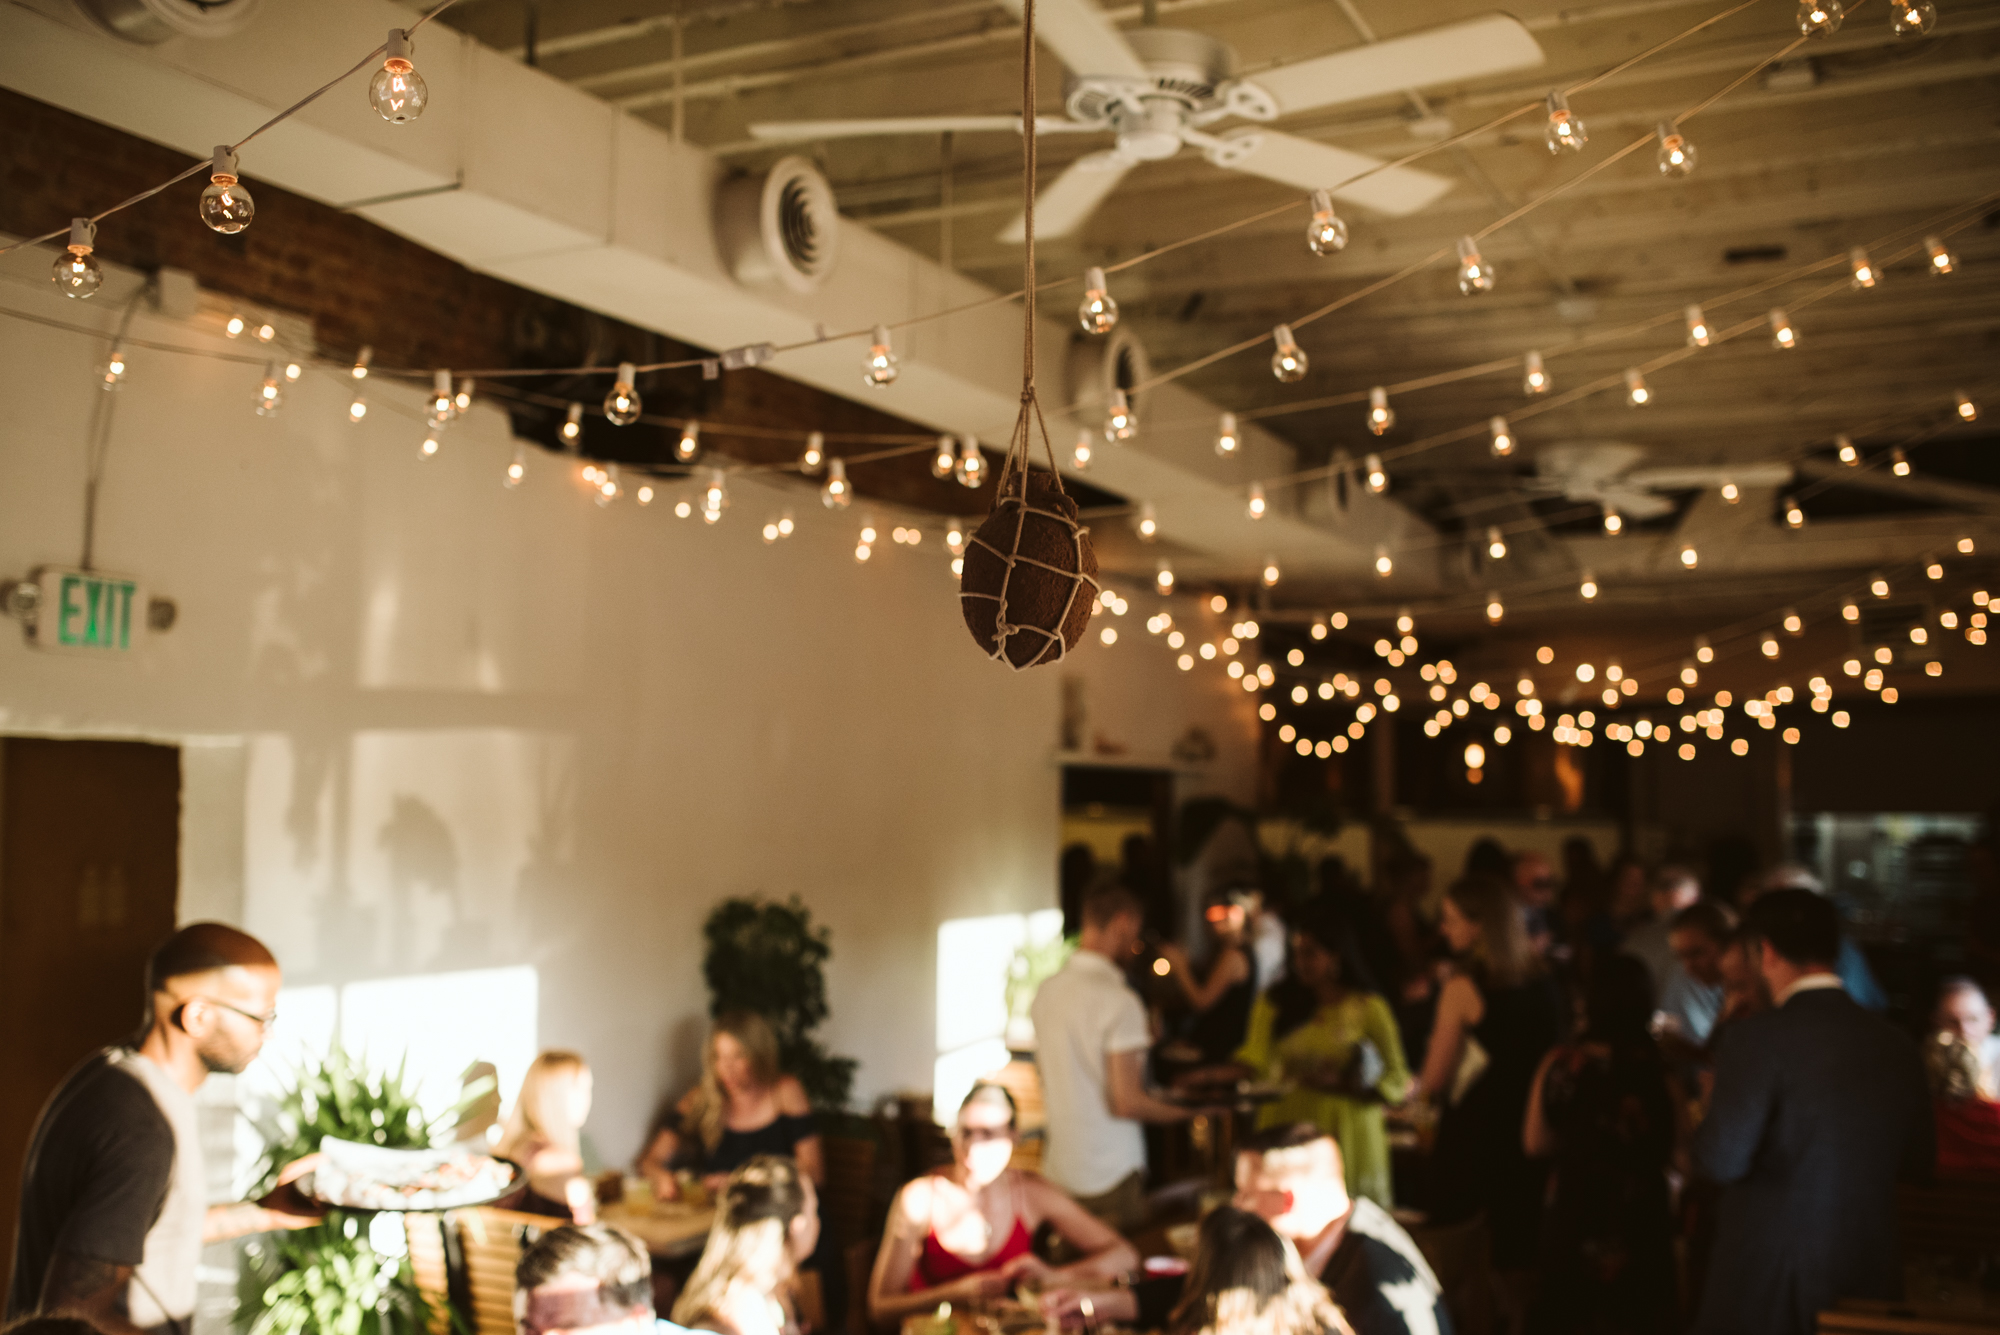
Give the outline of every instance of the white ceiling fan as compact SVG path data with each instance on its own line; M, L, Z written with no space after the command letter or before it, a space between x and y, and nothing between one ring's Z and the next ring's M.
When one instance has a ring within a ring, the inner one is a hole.
M1535 454L1535 476L1519 480L1523 489L1544 495L1604 506L1633 521L1660 517L1676 509L1674 500L1660 493L1707 489L1733 482L1738 488L1780 488L1790 481L1794 471L1786 464L1752 463L1739 466L1709 465L1637 468L1648 452L1641 446L1612 441L1574 441L1544 447Z
M1540 64L1544 54L1528 30L1510 15L1494 14L1264 70L1253 80L1234 77L1234 52L1225 44L1200 32L1147 26L1121 33L1093 0L1037 0L1037 35L1069 68L1064 117L1036 117L1036 133L1107 132L1117 136L1114 148L1085 155L1050 182L1036 202L1037 235L1060 236L1076 230L1136 165L1173 157L1185 146L1199 148L1211 163L1309 190L1332 187L1337 199L1397 217L1424 208L1450 187L1449 179L1405 167L1386 168L1349 185L1339 184L1380 165L1377 159L1304 138L1249 126L1211 135L1205 127L1229 117L1264 123L1297 112ZM762 123L748 127L753 138L788 141L879 135L1020 130L1018 116L925 116ZM1022 240L1023 222L1018 216L1000 235L1002 240ZM1020 0L1001 0L1018 14Z

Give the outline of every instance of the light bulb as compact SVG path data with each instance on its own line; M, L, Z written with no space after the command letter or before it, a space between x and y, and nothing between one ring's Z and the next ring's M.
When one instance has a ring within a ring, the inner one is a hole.
M102 387L106 392L114 391L119 387L127 367L126 359L123 352L114 347L105 364L102 374Z
M1978 410L1976 405L1963 391L1955 393L1955 412L1963 420L1968 422L1977 420Z
M1782 615L1782 627L1790 635L1797 636L1803 633L1804 627L1802 618L1795 609L1787 608Z
M1726 478L1720 487L1720 495L1724 502L1733 505L1739 503L1741 499L1741 492L1739 486L1732 480Z
M1154 508L1150 502L1140 504L1134 526L1139 538L1143 541L1154 541L1158 534L1157 520Z
M722 469L714 468L708 470L699 498L699 505L705 522L711 524L718 522L729 503L726 491L726 476Z
M1280 568L1275 557L1267 557L1262 572L1263 583L1268 587L1277 585L1281 577Z
M795 521L791 510L788 509L782 512L776 523L776 528L780 537L790 537L795 530Z
M1782 307L1773 307L1766 318L1772 330L1773 345L1781 349L1789 349L1795 347L1798 341L1797 333Z
M595 501L601 507L606 507L617 499L621 491L621 485L619 475L620 469L618 464L612 462L600 470Z
M684 463L691 462L700 451L700 423L692 419L685 423L675 445L675 456L678 461Z
M1941 239L1933 236L1925 238L1924 245L1929 258L1929 270L1933 276L1942 276L1953 273L1957 259L1948 249Z
M1683 685L1691 687L1697 685L1699 680L1699 674L1693 660L1685 660L1680 670L1679 679Z
M1523 393L1531 396L1543 394L1549 391L1551 385L1550 378L1546 372L1541 354L1531 350L1526 355L1524 365Z
M273 416L282 406L284 395L279 372L275 364L267 364L265 375L260 385L256 401L256 411L259 416Z
M1694 569L1698 564L1698 553L1695 547L1691 545L1685 545L1680 549L1679 556L1680 562L1685 569Z
M419 448L420 458L427 460L433 458L439 453L441 446L441 429L433 427L426 435Z
M476 382L473 378L466 378L457 382L453 397L454 415L463 415L469 412L474 402Z
M1797 500L1788 498L1785 503L1784 515L1787 526L1795 530L1805 527L1806 517Z
M960 484L969 489L976 489L982 486L986 476L986 464L976 438L970 435L961 438L959 459L955 467L955 475Z
M1306 235L1309 248L1315 256L1324 256L1338 252L1348 244L1349 236L1348 225L1335 214L1330 192L1325 189L1316 189L1311 196L1312 217L1308 225Z
M1859 604L1853 598L1847 598L1843 600L1841 611L1843 619L1850 623L1859 623L1861 616Z
M1508 549L1500 528L1496 526L1488 526L1486 533L1487 550L1489 558L1493 560L1500 560L1506 557Z
M1892 452L1892 459L1891 472L1898 477L1906 477L1910 475L1911 468L1904 451L1901 447L1896 447Z
M844 509L852 502L852 490L848 481L844 459L837 457L827 459L827 479L821 490L822 504L829 509Z
M1496 281L1495 270L1481 258L1475 238L1469 235L1462 235L1457 242L1458 264L1457 280L1462 294L1468 296L1493 290Z
M1123 389L1114 389L1103 431L1106 440L1114 443L1132 439L1138 428L1138 419Z
M1592 572L1587 570L1583 573L1579 588L1580 596L1586 600L1591 600L1598 596L1599 586Z
M957 464L958 456L956 439L950 435L942 435L938 437L931 461L931 470L934 477L941 480L951 477Z
M199 216L206 225L218 233L233 234L244 230L253 221L255 206L249 192L238 181L236 156L227 145L216 145L213 151L210 185L204 190L199 202Z
M1624 373L1624 379L1627 389L1626 401L1628 405L1635 408L1644 406L1650 402L1652 396L1643 375L1639 369L1635 367L1627 369Z
M1658 127L1659 147L1656 154L1657 167L1662 176L1681 177L1689 175L1696 166L1697 151L1673 123L1662 121Z
M885 326L874 326L870 348L864 364L864 384L876 387L885 386L893 382L899 374L898 359L892 349L889 332Z
M1078 308L1079 323L1086 333L1100 335L1108 333L1116 326L1119 316L1118 304L1108 293L1104 270L1093 266L1086 269L1084 277L1084 296Z
M1876 286L1880 276L1879 271L1872 263L1865 247L1855 246L1850 249L1851 284L1855 289L1872 288Z
M348 411L349 421L357 423L363 420L367 414L368 409L365 397L357 393L351 403Z
M1495 457L1507 457L1514 451L1516 440L1505 417L1496 415L1489 419L1490 441L1490 452Z
M1239 445L1237 421L1234 413L1226 412L1221 414L1215 448L1217 455L1226 457L1235 453Z
M1603 529L1606 535L1615 537L1621 534L1624 528L1624 522L1619 512L1613 507L1606 505L1603 512Z
M245 319L239 314L232 314L225 326L225 332L228 338L234 339L240 336L246 327Z
M1849 466L1857 466L1860 462L1860 454L1849 436L1841 434L1836 436L1837 456L1842 464Z
M1564 93L1559 90L1552 90L1547 97L1548 119L1545 141L1551 155L1567 150L1580 152L1588 140L1582 120L1569 109Z
M451 375L448 370L436 370L434 374L434 385L427 411L427 422L433 429L441 429L450 421L454 410Z
M1162 594L1171 593L1175 582L1175 576L1170 566L1164 562L1158 565L1155 579L1156 589Z
M1688 345L1704 349L1711 345L1711 331L1701 307L1696 304L1690 304L1685 309Z
M1925 573L1927 578L1934 581L1939 581L1944 578L1944 566L1932 556L1925 556Z
M1247 509L1248 517L1254 520L1263 518L1266 514L1267 504L1265 492L1261 482L1252 482L1249 487Z
M642 507L649 506L655 497L655 490L651 484L643 484L635 491L635 502Z
M1937 14L1935 5L1929 0L1895 0L1891 5L1891 18L1892 30L1898 37L1917 37L1929 32L1936 22Z
M1797 13L1797 25L1802 35L1811 38L1823 38L1838 30L1844 17L1843 7L1839 0L1802 0Z
M1093 433L1086 428L1081 428L1072 453L1072 465L1081 472L1088 469L1092 456Z
M1886 578L1878 573L1871 576L1869 586L1870 594L1880 599L1887 599L1890 595L1890 586Z
M1377 546L1374 562L1374 568L1379 577L1389 577L1393 572L1393 562L1387 547Z
M1273 336L1276 347L1271 360L1272 373L1280 382L1291 383L1299 381L1306 375L1310 360L1297 343L1288 324L1281 324L1274 327Z
M352 378L358 381L368 378L373 356L373 350L371 345L363 345L357 353L351 372Z
M386 40L386 53L383 66L372 78L369 87L369 103L383 119L393 124L408 123L422 114L428 99L428 90L424 80L414 69L411 57L413 47L405 29L391 29Z
M1769 631L1764 631L1760 638L1760 649L1765 657L1774 659L1780 656L1781 646L1775 634Z
M632 424L638 420L642 409L642 400L635 387L636 370L634 363L624 362L619 364L615 382L603 401L603 411L606 418L615 425L623 426Z
M517 443L512 458L503 475L503 486L509 489L515 489L524 480L526 469L526 444Z
M1695 657L1698 662L1704 664L1712 663L1714 656L1714 651L1706 637L1698 637L1695 641ZM1726 705L1726 701L1717 702Z
M1371 387L1369 394L1370 405L1366 419L1367 428L1372 435L1381 436L1393 427L1396 419L1394 411L1388 405L1386 390L1383 386Z
M1490 623L1497 623L1501 621L1504 615L1504 607L1500 595L1496 592L1489 592L1486 608L1486 616Z
M809 475L817 473L825 464L824 434L816 431L808 434L798 465L802 473ZM945 470L949 473L949 465Z
M259 325L254 332L257 339L261 342L270 342L275 336L275 327L267 321Z
M1371 453L1364 457L1364 474L1366 487L1370 493L1379 494L1386 490L1388 481L1380 455Z
M102 269L93 256L96 227L88 218L73 218L66 253L55 260L51 278L66 296L78 299L88 298L98 291L103 281ZM233 322L241 332L240 318Z

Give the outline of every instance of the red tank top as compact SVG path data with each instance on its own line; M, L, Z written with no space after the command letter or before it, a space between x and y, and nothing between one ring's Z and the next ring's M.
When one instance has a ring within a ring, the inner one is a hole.
M922 1288L929 1288L945 1284L971 1274L996 1271L1011 1261L1030 1252L1033 1239L1025 1224L1021 1207L1024 1203L1023 1193L1017 1195L1015 1217L1012 1229L1002 1246L988 1258L978 1263L970 1263L944 1246L938 1236L934 1225L927 1231L916 1266L916 1274Z

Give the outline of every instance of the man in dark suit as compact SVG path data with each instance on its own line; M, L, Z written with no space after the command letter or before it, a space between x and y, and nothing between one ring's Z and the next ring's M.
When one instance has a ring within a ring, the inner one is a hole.
M1818 1313L1845 1297L1899 1297L1899 1264L1893 1229L1897 1175L1922 1178L1931 1171L1933 1130L1921 1065L1912 1040L1847 996L1834 969L1842 943L1837 912L1826 898L1800 888L1770 891L1755 900L1747 920L1775 1007L1732 1024L1719 1041L1711 1106L1693 1142L1696 1170L1724 1185L1714 1251L1695 1329L1701 1335L1810 1335Z

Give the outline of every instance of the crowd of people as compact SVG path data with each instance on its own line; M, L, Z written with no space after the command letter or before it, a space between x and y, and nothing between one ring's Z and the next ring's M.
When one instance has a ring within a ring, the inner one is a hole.
M1573 855L1560 885L1547 858L1483 843L1439 896L1420 860L1391 859L1374 893L1329 861L1311 894L1279 912L1253 884L1209 895L1196 949L1161 942L1127 882L1103 875L1078 898L1075 948L1031 1003L1045 1123L1040 1172L1019 1167L1020 1108L1002 1083L976 1083L949 1121L950 1162L905 1181L893 1196L857 1308L875 1328L1017 1302L1052 1326L1118 1325L1179 1335L1430 1335L1443 1331L1805 1333L1840 1299L1895 1297L1902 1280L1893 1232L1897 1183L1938 1174L2000 1176L2000 1039L1988 995L1969 977L1945 979L1921 1043L1880 1015L1884 996L1831 901L1796 867L1755 879L1726 904L1686 869L1621 861L1597 878ZM254 938L216 923L177 932L150 960L145 1032L79 1066L44 1109L25 1166L7 1316L36 1335L188 1335L203 1242L318 1223L325 1211L295 1190L302 1160L260 1201L208 1207L194 1096L209 1072L241 1071L261 1048L281 980L276 960ZM632 1168L656 1200L713 1203L714 1224L692 1272L664 1290L644 1245L598 1218L602 1182L583 1145L593 1078L578 1053L541 1053L489 1139L525 1176L508 1205L548 1221L519 1264L517 1312L526 1335L651 1327L746 1335L798 1335L795 1279L803 1267L834 1273L818 1218L826 1155L814 1114L762 1017L731 1013L714 1021L697 1085L669 1106ZM1230 1190L1205 1193L1186 1264L1158 1263L1164 1199L1146 1130L1202 1119L1231 1158L1214 1166Z

